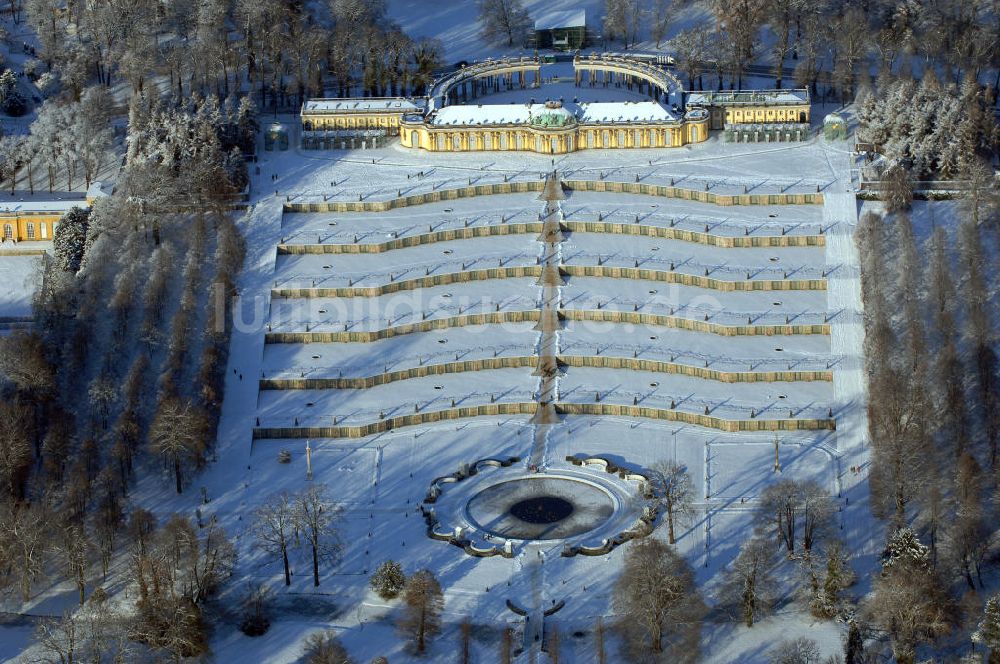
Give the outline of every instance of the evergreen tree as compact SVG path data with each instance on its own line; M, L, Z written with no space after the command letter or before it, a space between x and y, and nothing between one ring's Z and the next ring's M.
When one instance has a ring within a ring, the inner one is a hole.
M989 651L988 664L1000 664L1000 594L988 599L984 609L983 619L979 623L977 629L972 635L972 641L983 646Z
M391 560L387 560L380 565L373 574L370 580L370 584L374 591L383 599L391 599L396 597L403 589L406 582L406 578L403 572L402 567L398 562Z
M0 102L6 101L7 96L16 89L17 81L17 77L11 69L7 68L0 75Z
M89 209L73 207L59 222L56 226L53 239L53 250L58 264L63 270L75 273L79 270L84 253L90 214Z

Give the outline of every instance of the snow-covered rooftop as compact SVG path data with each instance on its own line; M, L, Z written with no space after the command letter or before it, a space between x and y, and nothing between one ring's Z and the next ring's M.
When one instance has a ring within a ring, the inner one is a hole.
M535 31L565 28L586 27L586 9L580 9L578 10L566 10L553 12L543 15L535 21Z
M653 101L636 102L632 101L616 102L566 103L562 109L555 110L547 108L542 104L453 105L438 110L430 119L430 124L438 126L500 125L505 124L524 125L532 123L532 119L542 115L560 112L571 114L579 123L635 122L674 122L677 118L667 108Z
M809 103L809 93L807 89L791 89L787 90L752 90L693 92L687 96L687 106L718 106L769 103L767 104L794 104Z
M57 192L53 193L41 192L33 195L18 191L13 197L8 193L0 194L0 214L7 215L11 214L42 213L59 213L66 212L74 207L86 207L86 195L81 192Z
M667 108L653 101L646 102L595 102L580 105L583 115L577 117L581 123L634 122L671 122L677 119Z
M344 113L377 111L408 112L417 111L420 107L410 100L403 98L336 98L332 99L313 99L306 101L303 107L303 113Z

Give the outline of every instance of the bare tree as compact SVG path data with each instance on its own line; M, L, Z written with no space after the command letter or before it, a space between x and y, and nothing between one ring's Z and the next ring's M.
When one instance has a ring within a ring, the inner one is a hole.
M965 194L960 200L960 207L965 217L971 220L974 224L995 228L1000 210L1000 191L997 187L992 167L984 160L974 157L963 165L960 175L967 183L967 189Z
M758 518L762 525L772 528L789 555L794 554L800 502L799 487L795 481L790 479L784 479L765 488L760 497L758 508Z
M650 23L651 37L656 43L656 49L659 49L661 43L668 33L670 24L673 19L674 8L675 9L673 0L652 0L652 6L650 14Z
M293 501L294 517L299 531L303 534L311 549L314 586L319 587L319 563L321 559L334 560L340 549L336 528L336 523L339 517L339 509L328 497L326 487L322 485L312 485L306 490L295 495Z
M42 507L34 505L13 504L8 501L0 501L0 560L6 561L6 569L0 571L0 581L6 575L18 588L22 601L27 602L31 596L31 590L35 582L44 577L49 553L53 545L47 528L48 516Z
M775 589L774 572L774 556L770 545L766 541L754 536L742 546L739 554L727 574L725 593L729 600L738 610L745 624L750 627L770 610L774 600Z
M500 652L500 664L512 664L513 650L513 630L508 627L503 629L499 648Z
M24 496L24 489L32 458L32 450L30 442L32 435L32 426L28 417L29 411L19 399L5 400L0 401L0 480L4 483L7 495L12 500L21 500Z
M292 498L284 492L270 496L265 503L258 507L254 513L253 531L256 537L258 546L271 555L281 558L283 566L285 585L289 586L291 582L291 576L289 558L289 550L293 547L296 530L295 509Z
M441 623L441 616L444 606L444 598L440 585L432 573L425 569L415 573L408 578L403 594L403 612L399 622L399 628L407 636L413 638L415 651L419 654L425 652L428 640L440 631Z
M675 544L675 523L690 517L693 512L692 504L694 497L693 484L686 467L671 461L664 461L653 464L651 478L655 496L665 512L668 526L668 544Z
M204 413L200 408L190 402L177 398L169 398L161 402L150 428L149 437L150 448L156 454L162 457L172 465L175 477L175 487L178 494L182 493L182 470L185 465L192 463L201 465L206 445L205 434L206 423Z
M910 180L910 175L906 168L900 165L893 165L883 173L880 183L880 193L887 212L892 213L910 210L913 199L913 186Z
M91 540L83 525L75 520L69 520L59 526L60 535L56 545L62 568L67 577L73 580L77 588L79 605L83 605L85 601L86 582L91 560Z
M604 30L607 37L614 40L620 34L624 43L624 48L628 49L630 44L639 41L639 31L645 12L643 4L640 0L605 0Z
M305 664L354 664L354 660L349 655L346 649L340 642L332 630L328 630L324 632L316 632L307 637L303 647L303 655Z
M776 79L775 88L781 89L783 80L784 62L793 46L792 31L798 0L773 0L767 4L766 13L766 21L777 38L773 48L774 71Z
M818 644L813 640L806 637L799 637L794 639L785 639L779 642L769 653L770 664L820 664L821 658Z
M984 588L981 571L992 549L994 534L983 506L984 489L981 468L973 456L967 453L959 459L955 482L955 500L957 507L954 517L945 529L945 542L948 555L967 583L969 590L976 591L973 574L980 590Z
M551 627L546 630L546 651L552 664L559 664L561 655L560 634L557 626L553 624Z
M653 538L646 538L631 547L627 552L621 577L615 587L613 602L615 610L622 618L618 626L624 634L623 643L633 661L643 652L666 653L676 661L697 662L700 630L705 608L696 588L693 572L688 564L671 546Z
M461 641L460 648L460 664L471 664L471 647L472 625L468 618L464 618L460 625L460 637Z
M80 621L71 611L67 611L59 618L47 618L39 622L35 630L35 640L41 647L43 654L43 661L47 664L72 664L77 659L83 638Z
M678 68L685 73L688 81L688 89L694 90L696 78L698 83L698 89L703 89L702 78L703 64L709 51L708 36L710 32L706 26L698 26L694 28L681 31L670 41L675 51Z
M602 617L599 616L596 620L594 635L594 643L597 660L597 664L606 664L605 635L605 630Z
M506 46L513 46L515 38L524 39L531 24L530 16L523 6L521 0L479 0L479 18L482 28L482 38L489 43L495 43L506 40Z
M801 516L803 549L807 554L813 549L815 544L825 535L830 526L835 510L833 503L828 493L814 480L806 480L799 483L799 501Z
M732 76L738 88L742 88L742 79L747 63L752 60L758 31L765 18L765 8L770 4L762 0L712 0L711 7L716 17L720 31L724 32L728 37L726 43L733 67Z

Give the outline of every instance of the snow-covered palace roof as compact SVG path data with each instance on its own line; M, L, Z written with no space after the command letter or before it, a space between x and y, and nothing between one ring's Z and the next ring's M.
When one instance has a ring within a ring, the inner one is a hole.
M458 105L443 107L430 117L429 124L436 126L526 125L532 124L534 118L555 112L543 104L528 104ZM565 103L560 111L570 114L580 124L601 124L619 122L675 122L678 118L662 105L652 101L626 101L619 102Z
M341 98L311 99L306 101L302 110L302 114L343 113L394 112L407 113L421 110L419 106L410 100L403 98L393 97L395 98Z
M720 106L765 104L774 105L808 104L810 98L808 89L789 89L787 90L745 90L723 91L692 92L687 95L687 106Z

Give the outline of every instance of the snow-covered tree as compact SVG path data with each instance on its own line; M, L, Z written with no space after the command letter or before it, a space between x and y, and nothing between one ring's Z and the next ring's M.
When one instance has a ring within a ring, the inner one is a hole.
M775 558L771 543L758 537L754 537L743 544L739 554L726 574L725 589L724 593L728 603L734 607L747 627L752 627L756 621L768 613L774 601L776 590L774 575Z
M952 603L940 579L930 563L929 548L921 543L914 533L906 528L899 528L891 535L882 556L882 572L875 580L872 594L865 607L871 621L887 631L891 639L894 658L901 664L914 664L918 644L936 639L950 631L954 619Z
M675 526L677 522L690 516L692 512L692 503L694 496L694 491L691 479L686 467L669 461L655 463L651 471L651 481L654 494L665 513L668 527L668 543L675 544Z
M881 564L884 572L896 566L902 566L914 569L929 569L930 563L929 548L921 542L914 532L908 528L899 528L891 534L881 557Z
M646 538L631 547L626 554L624 567L615 587L613 602L616 613L621 617L619 628L623 635L622 643L630 661L641 661L650 653L665 653L671 661L696 662L699 656L699 638L705 607L698 593L691 568L672 546L652 538Z
M303 652L304 664L354 664L354 660L349 655L332 630L310 634L303 646Z
M324 485L311 485L309 488L295 495L293 501L293 507L299 531L311 549L314 586L319 587L319 564L321 560L334 560L340 549L336 527L339 511L335 503L330 500Z
M379 565L374 572L370 580L370 584L373 590L383 599L391 599L396 597L404 588L406 580L402 567L398 562L391 560L387 560Z
M72 207L60 220L56 226L53 238L53 252L61 269L74 273L79 270L84 254L90 217L90 210L86 208Z
M508 46L513 46L516 38L520 43L526 36L531 24L530 16L523 6L521 0L479 0L479 17L483 39L488 43L495 43L504 42Z
M283 492L271 496L259 507L255 510L252 529L256 537L258 546L267 553L282 560L286 587L291 584L291 572L289 558L289 550L295 546L296 540L296 528L295 513L292 497Z
M1000 664L1000 595L995 595L987 600L984 609L982 619L971 636L973 642L988 650L988 664Z
M821 658L818 644L813 640L806 637L798 637L793 639L785 639L779 642L769 653L769 661L773 664L820 664Z

